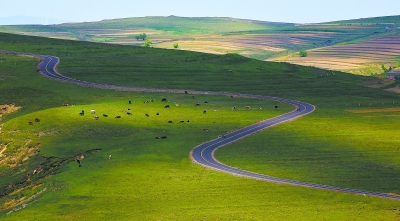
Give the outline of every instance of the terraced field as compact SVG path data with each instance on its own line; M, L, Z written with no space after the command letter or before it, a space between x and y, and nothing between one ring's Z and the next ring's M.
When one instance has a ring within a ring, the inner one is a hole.
M367 75L372 72L379 73L383 72L381 66L386 65L388 69L391 66L397 66L398 64L400 53L400 35L390 35L392 36L387 36L352 44L346 44L335 46L320 48L308 51L308 56L303 58L296 56L290 57L285 61L296 64L315 66L326 69L337 70L344 70L348 72Z
M181 50L185 50L218 54L236 53L248 57L263 60L280 57L276 60L284 60L297 51L305 49L312 49L334 45L339 43L352 41L378 33L384 32L384 26L380 25L363 26L357 25L333 25L329 24L296 26L289 23L277 23L228 18L186 18L171 16L167 17L150 17L107 20L96 22L42 26L1 26L0 31L28 35L89 41L105 43L140 46L144 41L138 41L133 37L141 33L146 33L149 39L153 41L152 47L173 49L173 43L178 43ZM349 68L358 68L358 66L352 66Z

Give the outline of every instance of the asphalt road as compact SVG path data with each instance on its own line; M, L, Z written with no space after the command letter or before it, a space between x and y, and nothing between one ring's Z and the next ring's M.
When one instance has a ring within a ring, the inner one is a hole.
M296 108L290 112L243 128L202 144L196 147L191 151L190 156L193 162L197 163L206 167L235 175L276 183L297 186L327 190L331 190L340 192L391 199L400 200L400 195L394 195L386 193L375 192L346 188L311 183L279 178L251 172L228 166L217 161L214 157L214 152L219 148L244 138L252 134L273 126L286 122L311 113L315 110L314 106L304 102L274 97L266 96L221 92L201 91L162 89L134 88L125 87L87 82L66 77L57 72L56 68L59 62L59 58L52 56L23 54L12 52L0 51L4 53L34 56L43 59L38 65L38 69L42 75L52 79L87 87L99 88L113 90L123 91L146 92L184 93L193 94L226 95L224 96L241 97L278 101L294 105Z

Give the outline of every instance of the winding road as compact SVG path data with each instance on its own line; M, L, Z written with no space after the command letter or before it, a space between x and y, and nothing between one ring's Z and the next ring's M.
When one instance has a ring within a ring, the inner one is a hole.
M220 137L202 144L196 147L191 151L190 156L193 162L197 163L206 167L235 175L271 182L326 190L331 190L340 192L398 200L400 200L400 195L345 188L311 183L279 178L255 173L228 166L218 161L214 158L214 152L219 148L244 138L250 135L265 129L297 118L309 114L315 110L314 106L304 102L293 100L267 96L245 94L221 92L180 90L166 89L132 88L126 87L94 83L78 80L61 75L56 68L59 62L59 58L53 56L41 55L36 55L20 53L4 51L0 51L2 53L38 57L41 61L37 67L41 74L46 77L54 80L71 83L81 86L121 91L144 92L182 93L195 94L222 95L236 97L241 97L257 99L270 100L291 104L296 107L293 111L246 127L224 135Z

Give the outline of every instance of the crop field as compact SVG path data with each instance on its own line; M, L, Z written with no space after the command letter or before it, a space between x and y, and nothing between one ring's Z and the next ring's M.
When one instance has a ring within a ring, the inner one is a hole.
M287 59L286 61L293 63L304 65L310 65L327 69L336 70L345 70L349 72L360 74L368 74L372 72L364 72L363 69L367 67L374 67L376 73L382 73L381 65L389 66L390 65L395 66L399 60L400 46L398 43L400 40L400 35L392 35L394 36L381 37L371 40L364 41L359 43L349 44L320 48L308 51L308 56L304 58L294 57Z
M130 93L81 87L44 78L36 72L36 59L0 54L0 108L6 105L8 112L2 112L0 159L0 219L5 220L161 220L372 220L396 220L400 218L399 201L269 183L229 175L193 164L189 158L189 151L200 143L254 122L290 111L293 107L282 103L204 95L197 95L150 93ZM273 63L254 60L235 55L214 55L183 51L115 45L0 34L1 49L5 50L58 56L61 62L58 70L65 75L87 81L132 87L139 87L220 91L265 95L301 100L315 105L317 109L311 115L271 128L216 151L217 159L233 166L269 175L311 182L400 194L400 163L397 133L400 102L400 95L361 85L373 78L284 63ZM93 119L92 108L100 118ZM232 106L238 106L238 111L231 111ZM83 109L86 115L78 116ZM167 102L161 102L161 98L167 98ZM207 114L202 114L203 109L207 109ZM69 107L61 106L68 102Z
M374 35L385 35L385 25L348 25L328 24L296 26L294 24L265 22L227 18L186 18L171 16L167 17L150 17L107 20L96 22L77 23L43 26L1 26L0 31L5 32L48 37L90 41L102 43L142 46L143 41L138 41L133 37L141 33L146 33L149 39L153 41L152 47L171 49L174 43L178 43L181 50L185 50L218 54L234 53L260 60L286 61L296 63L304 62L305 65L311 65L338 70L360 69L366 65L350 65L352 61L335 60L335 63L322 64L318 59L313 59L297 61L293 56L297 51L305 49L313 49L345 43L352 43L365 40ZM334 64L341 64L342 68ZM364 68L367 73L372 72Z

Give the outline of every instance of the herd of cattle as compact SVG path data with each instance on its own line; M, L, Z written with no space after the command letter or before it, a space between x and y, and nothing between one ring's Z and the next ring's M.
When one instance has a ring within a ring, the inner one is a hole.
M99 120L101 118L97 115L96 114L96 110L90 110L90 114L93 115L93 119L95 120ZM128 115L132 115L131 110L131 108L128 108L127 111L122 111L124 112ZM181 120L178 122L182 124L186 122L189 124L190 120ZM86 111L82 110L79 113L80 116L84 116ZM161 136L163 137L154 137L157 139L164 139L168 138L165 136ZM149 100L144 102L145 104L147 103L154 102L154 100ZM103 118L108 118L108 114L102 114ZM120 119L122 115L118 115L114 117L116 119ZM35 118L34 122L40 122L40 118ZM167 98L162 98L161 101L163 102L167 102ZM232 106L232 111L237 110L236 106ZM207 109L203 109L203 114L207 114ZM143 115L146 117L150 117L150 116L147 112ZM63 106L65 107L69 107L70 105L64 103ZM170 108L170 105L164 105L164 108ZM33 121L28 121L29 125L33 125ZM172 124L173 122L174 121L170 120L169 119L168 124ZM246 106L246 110L250 110L250 106ZM195 106L200 106L200 103L196 103ZM129 99L128 104L132 104L132 103ZM156 115L158 116L161 114L157 112ZM208 131L207 127L206 129L205 127L204 131ZM203 103L208 104L207 100ZM279 108L275 105L275 109ZM194 96L191 97L194 99ZM73 106L75 106L76 105L71 105ZM177 103L176 106L178 106Z

